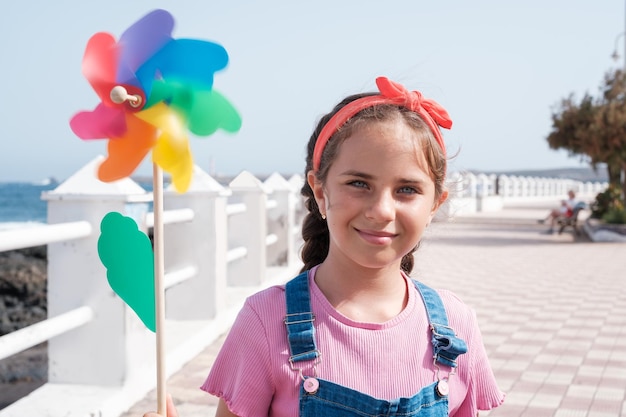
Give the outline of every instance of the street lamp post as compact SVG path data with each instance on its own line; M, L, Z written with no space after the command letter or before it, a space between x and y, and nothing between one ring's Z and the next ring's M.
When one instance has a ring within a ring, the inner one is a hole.
M617 36L615 40L615 45L613 53L611 54L611 58L616 62L620 59L620 55L618 52L618 43L620 39L626 35L626 32L623 32L618 35ZM626 68L626 40L625 38L624 45L624 49L625 47L624 54L625 61L624 65L624 68Z

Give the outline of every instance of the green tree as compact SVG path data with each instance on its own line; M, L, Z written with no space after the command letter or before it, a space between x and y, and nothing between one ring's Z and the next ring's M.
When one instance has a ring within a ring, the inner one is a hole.
M578 104L573 94L562 100L552 113L552 129L547 138L550 148L555 149L566 149L571 156L579 156L581 160L589 162L595 170L600 163L606 164L610 183L615 187L622 190L621 197L623 201L626 193L626 75L621 69L606 73L599 97L595 98L587 93Z

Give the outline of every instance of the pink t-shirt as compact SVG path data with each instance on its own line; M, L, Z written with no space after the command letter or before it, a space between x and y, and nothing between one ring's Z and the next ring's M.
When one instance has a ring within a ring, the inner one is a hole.
M423 302L412 282L406 276L409 295L407 306L398 316L384 323L366 323L353 321L335 310L315 284L314 274L309 274L312 310L316 317L315 324L317 346L321 353L321 359L316 368L317 376L381 399L393 399L412 396L436 380L432 357L431 335ZM201 389L223 399L233 413L241 417L294 417L298 415L299 389L302 381L297 371L292 370L288 360L290 356L284 319L286 312L284 286L274 286L249 297L237 318ZM501 404L505 396L498 388L486 355L474 312L449 291L438 290L447 312L449 324L468 345L468 353L459 356L457 373L450 378L449 411L451 416L475 416L478 410L488 410ZM303 371L306 376L313 375L313 368L305 365ZM441 377L447 376L449 368L442 367Z

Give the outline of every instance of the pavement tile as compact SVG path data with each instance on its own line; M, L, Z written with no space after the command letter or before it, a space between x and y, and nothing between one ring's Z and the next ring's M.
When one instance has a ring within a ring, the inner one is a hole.
M561 408L555 412L554 417L586 417L587 415L587 410L583 410L567 409Z
M566 383L556 383L553 381L546 380L541 387L540 391L545 394L557 395L562 398L564 397L570 385Z
M621 408L622 402L620 401L596 400L594 400L590 407L590 416L592 412L597 413L607 413L613 416L619 415Z
M549 372L536 372L526 371L521 375L520 380L521 381L535 383L543 383L549 376Z
M615 401L620 401L625 399L626 390L623 386L621 387L617 387L613 388L609 387L599 386L595 395L595 399L599 399Z
M545 407L547 408L539 407L529 407L520 415L523 417L552 417L554 413L552 407Z
M545 379L545 384L551 384L560 385L564 384L567 385L571 384L574 378L574 372L570 373L558 372L551 371L546 380Z
M529 391L523 391L515 386L515 389L508 393L506 399L505 403L508 405L512 405L527 406L534 396L536 392L532 391L528 392Z
M592 399L595 395L597 388L596 386L584 385L570 385L570 386L566 394L567 397L572 397L582 399Z
M532 408L547 408L553 410L558 408L560 404L562 399L562 395L554 394L550 394L542 392L539 392L532 398L528 405Z

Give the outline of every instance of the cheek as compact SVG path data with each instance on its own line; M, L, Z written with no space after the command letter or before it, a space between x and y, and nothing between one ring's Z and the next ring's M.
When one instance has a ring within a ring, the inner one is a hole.
M423 231L431 222L434 216L435 212L430 209L430 207L425 206L417 210L412 212L409 221L414 222L415 228Z
M334 210L336 211L344 209L350 206L353 201L354 200L344 193L335 190L335 192L325 192L323 198L324 207L329 211Z

